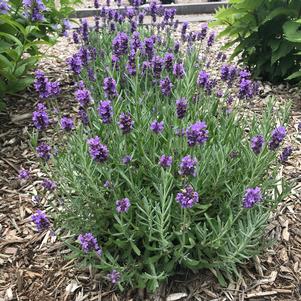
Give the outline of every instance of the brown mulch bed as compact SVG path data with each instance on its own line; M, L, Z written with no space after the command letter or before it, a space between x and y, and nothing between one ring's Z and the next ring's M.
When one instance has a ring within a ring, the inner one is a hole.
M68 259L69 251L63 242L69 235L57 232L58 236L54 236L51 230L38 234L30 222L30 215L38 208L46 207L50 196L44 195L39 205L33 202L32 197L39 188L42 173L36 158L28 143L28 134L31 130L31 111L38 99L35 91L29 90L17 98L10 98L7 113L0 113L0 256L0 301L7 300L51 301L90 300L130 300L130 297L120 296L114 290L102 285L99 275L91 269L80 269L74 259ZM294 148L294 154L283 168L283 176L288 180L294 182L294 187L290 196L278 206L277 210L273 215L267 230L267 236L277 242L261 255L241 268L241 279L225 288L221 288L210 272L202 271L197 274L183 275L170 281L163 289L162 294L170 296L166 300L280 300L301 300L301 155L301 133L297 132L296 125L301 119L301 103L298 91L284 86L274 87L266 85L263 89L262 96L276 95L280 105L291 97L294 102L291 123L289 130L289 139ZM50 52L53 56L46 59L40 65L50 78L64 82L63 92L58 101L60 109L71 110L73 83L66 70L65 60L74 49L66 39L62 39ZM20 167L31 168L31 180L26 183L21 183L16 179ZM260 110L264 100L254 102L253 110Z

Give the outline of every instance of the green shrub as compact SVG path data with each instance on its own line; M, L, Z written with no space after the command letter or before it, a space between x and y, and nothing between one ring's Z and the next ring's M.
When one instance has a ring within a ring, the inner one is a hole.
M87 23L81 22L82 46L70 59L69 63L78 81L75 96L80 106L79 115L81 119L74 120L74 116L61 112L59 123L67 135L54 144L53 139L38 141L37 154L47 162L47 169L58 188L58 197L63 202L53 203L58 206L55 214L57 225L74 233L74 239L68 242L75 256L99 269L113 283L118 282L120 290L125 286L138 287L153 291L170 276L185 268L193 270L211 269L222 283L238 274L237 265L244 262L262 249L263 244L262 237L271 212L288 191L278 176L280 163L278 157L278 151L285 135L284 125L288 119L289 103L274 111L274 101L269 102L262 115L242 114L240 102L247 102L256 92L256 86L250 81L248 72L223 66L222 79L218 84L224 91L220 92L213 74L206 72L204 59L199 61L200 51L208 57L214 38L213 32L205 39L207 29L204 25L200 32L189 33L185 22L182 28L182 42L177 44L173 36L173 22L157 32L157 24L147 27L133 24L138 17L135 11L128 11L130 21L117 13L116 19L120 22L113 22L111 10L103 19L106 26L89 31ZM32 118L36 127L40 131L55 123L49 121L49 110L40 103ZM50 225L44 213L39 211L32 217L39 230ZM54 192L56 185L47 179L44 186ZM284 161L291 150L287 148L280 160ZM38 133L31 141L37 141ZM182 43L182 51L177 50ZM153 3L152 10L156 11Z
M43 44L54 45L59 33L63 33L66 23L66 19L73 10L72 5L79 2L78 0L61 0L61 9L55 7L54 0L45 1L45 4L40 0L23 0L13 0L8 2L0 0L0 4L3 8L0 12L0 105L1 99L5 94L13 94L18 92L30 85L33 81L33 77L30 72L35 67L37 62L41 57L39 46ZM37 11L33 12L29 5L38 7Z
M300 34L301 36L300 23L301 5L301 1L297 0L229 0L230 6L227 8L222 8L217 12L215 16L217 20L212 24L225 26L220 35L230 37L230 41L225 47L229 47L234 45L235 49L231 58L239 56L239 59L248 66L253 73L254 77L278 83L288 79L295 83L298 73L300 76L301 60L300 53L301 47Z

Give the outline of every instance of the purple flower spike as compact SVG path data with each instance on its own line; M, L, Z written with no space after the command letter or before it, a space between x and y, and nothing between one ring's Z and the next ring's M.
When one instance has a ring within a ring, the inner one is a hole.
M160 122L156 120L152 122L150 128L154 133L158 134L164 130L164 122L162 121Z
M264 137L261 135L256 135L258 136L254 136L251 140L251 148L256 155L257 155L261 152L264 142Z
M261 189L258 187L254 187L256 188L250 188L246 189L245 194L243 200L243 207L246 208L251 208L257 203L261 201L262 201L262 196Z
M177 116L179 119L183 119L185 117L187 110L187 104L188 104L186 99L185 98L181 98L176 101L176 108Z
M133 121L130 113L121 113L120 117L119 118L119 128L122 130L123 134L127 134L128 133L133 129L134 125L134 121Z
M64 115L61 119L61 128L66 131L70 131L74 129L75 128L73 118L65 116Z
M131 155L127 155L122 158L122 163L126 165L130 163L132 160L132 156Z
M201 72L200 70L197 80L197 84L202 87L205 87L208 82L209 78L209 74L206 71L202 70Z
M159 163L161 166L161 167L165 168L169 168L172 164L172 156L162 155L160 158Z
M287 161L290 155L292 154L293 150L291 146L287 146L289 147L285 147L280 155L279 159L281 163L282 162L283 163Z
M111 273L110 272L107 276L112 284L115 284L119 282L121 278L121 277L120 273L115 270L112 270Z
M206 123L202 121L199 121L194 124L193 124L187 129L186 134L188 142L188 145L191 147L196 145L197 144L202 144L208 140L208 132Z
M44 179L42 183L42 185L45 189L49 191L53 191L55 190L57 186L55 182L50 180L51 179Z
M92 101L92 98L89 90L86 89L82 81L79 84L79 90L78 88L75 92L75 97L78 102L79 103L81 107L85 107L89 105Z
M216 33L215 32L211 32L209 35L207 43L207 46L210 47L213 45L215 38Z
M19 172L18 177L20 180L27 180L30 176L29 171L25 169L21 169Z
M103 162L107 160L109 156L109 151L106 145L101 144L100 141L100 139L97 135L96 137L88 139L89 151L90 155L95 161L99 162Z
M49 160L51 155L50 156L51 147L45 143L44 142L40 143L36 148L36 152L37 151L39 157L46 160L46 161Z
M269 143L269 149L272 150L276 150L284 139L286 135L286 131L285 127L281 126L279 126L273 130L271 139Z
M0 0L0 15L2 14L4 15L9 13L7 12L9 12L11 8L8 4L7 1L3 0Z
M172 87L173 85L169 78L170 77L165 77L164 79L160 80L160 85L161 91L163 95L168 96L171 94Z
M129 39L127 34L123 32L119 32L113 40L112 44L113 52L115 55L119 57L127 53L128 49L128 45Z
M31 216L31 220L33 221L36 226L37 230L40 231L47 229L50 227L50 223L46 215L43 211L39 210L37 210L36 213Z
M111 101L101 101L98 108L98 113L101 119L104 124L108 124L112 122L113 110L111 103Z
M46 129L49 125L49 119L48 115L46 111L46 108L44 104L38 104L36 109L37 110L33 112L32 119L33 122L35 127L39 130L41 131Z
M109 77L108 77L104 79L103 84L104 91L107 97L114 97L118 95L116 88L116 82L113 78Z
M171 53L166 53L165 58L164 56L164 61L166 70L170 71L172 68L174 59L174 55Z
M89 119L86 111L82 108L80 108L78 112L78 115L81 120L83 125L85 125L85 126L89 124Z
M130 200L128 198L124 198L120 200L117 200L116 203L116 211L119 213L127 212L129 209L131 205Z
M80 54L76 53L74 55L67 60L70 70L76 74L77 75L79 75L80 74L83 67L83 62L81 58Z
M176 199L177 202L179 202L182 208L191 208L199 201L199 197L198 193L194 190L192 186L188 185L190 186L187 186L177 194Z
M181 79L185 76L185 74L184 65L181 63L175 63L173 66L173 74L176 78Z
M78 241L80 242L82 249L84 253L87 253L91 251L96 251L96 252L100 257L102 253L102 251L98 244L97 240L93 235L92 233L86 233L82 235L79 235L78 237Z
M195 171L197 163L197 162L196 158L192 158L190 155L186 155L188 156L183 157L181 161L180 166L179 174L183 176L190 176L190 175L195 177L196 175L196 171Z

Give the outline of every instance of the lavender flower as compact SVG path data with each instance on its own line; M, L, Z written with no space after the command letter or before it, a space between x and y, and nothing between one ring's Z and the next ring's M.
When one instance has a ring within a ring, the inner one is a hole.
M167 71L170 71L172 68L174 59L174 55L171 53L166 53L164 59L165 67Z
M25 16L29 19L34 22L43 21L44 19L43 12L46 11L46 7L43 3L42 0L23 0L22 2L24 6L24 10Z
M77 31L73 31L72 35L73 41L75 44L79 44L80 40L79 41L79 36Z
M261 201L262 201L262 196L261 189L258 187L254 187L256 188L250 188L246 189L245 194L243 200L243 207L246 208L251 208L257 203Z
M247 99L252 98L252 97L254 94L253 84L251 80L246 79L242 78L240 82L239 91L238 97L241 99Z
M121 278L121 277L120 273L115 270L112 270L107 276L113 285L114 284L115 284L119 282Z
M269 143L269 149L272 150L276 150L279 146L285 137L286 135L286 131L285 127L281 126L279 126L272 131L272 135L271 139Z
M83 62L79 53L75 53L72 57L67 60L70 70L72 71L77 75L79 75L80 74L83 67Z
M186 33L189 26L189 24L186 20L185 23L184 21L181 29L181 33L182 37L185 36Z
M216 33L215 32L211 32L209 35L207 42L207 46L210 47L213 45L215 38Z
M205 87L208 82L209 78L209 74L206 71L202 70L201 72L200 70L197 80L197 84L200 86Z
M45 189L49 191L53 191L55 190L57 186L55 182L51 180L46 178L46 179L43 180L42 185Z
M161 166L161 167L165 168L169 168L172 164L172 156L162 155L160 158L159 163Z
M134 121L133 121L130 113L121 113L119 117L119 127L123 133L123 134L127 134L128 133L132 130L134 125Z
M128 39L129 41L127 34L123 32L119 32L113 40L112 45L114 54L119 57L122 55L127 53L128 49Z
M251 75L251 74L248 70L244 69L245 70L241 70L239 74L240 81L244 79L245 80L246 80L250 79Z
M186 99L185 98L181 98L177 100L176 101L176 108L177 116L179 119L183 119L185 117L187 110L187 104L188 104Z
M174 47L174 52L177 53L179 52L180 46L180 42L178 41L176 41Z
M98 113L101 119L104 124L108 124L112 122L113 110L111 103L111 101L107 100L109 101L101 101L98 108Z
M205 23L203 25L202 23L201 30L201 31L197 33L197 40L202 40L206 37L208 30L208 25L209 24Z
M88 139L89 152L91 157L96 161L99 162L103 162L107 160L109 156L109 151L106 145L100 143L100 138L97 136L96 136L93 138Z
M118 56L114 55L112 55L111 61L113 69L118 70L119 68L119 62L120 60Z
M168 76L164 78L165 79L160 80L160 85L161 91L164 96L169 96L171 93L172 87L173 85Z
M208 140L208 132L206 123L203 121L199 121L194 124L193 124L187 129L186 134L188 142L188 145L191 147L196 145L197 144L202 144Z
M146 38L144 41L144 50L149 59L151 59L153 57L154 53L154 40L151 36L150 38Z
M173 74L176 78L181 79L183 78L185 74L184 65L181 63L175 63L173 66Z
M159 122L160 121L156 120L152 122L150 128L154 133L158 134L164 130L164 123L163 121Z
M66 131L70 131L74 129L74 123L73 118L65 116L64 115L61 119L61 128Z
M80 108L78 112L78 115L82 122L82 124L86 126L87 124L88 126L89 121L88 116L86 112L83 108Z
M19 171L18 178L21 180L26 180L28 179L30 175L28 170L24 169L22 169Z
M41 142L36 148L36 150L38 154L39 157L45 159L46 161L50 159L50 155L51 147L45 143L43 142Z
M179 174L183 176L187 176L191 175L192 176L196 176L196 172L195 170L197 163L197 162L196 158L192 158L190 155L186 155L188 156L183 157L181 161L180 166Z
M94 0L94 6L97 10L99 7L99 1L98 0Z
M257 155L261 152L264 142L264 137L261 135L256 135L258 136L254 136L251 140L251 148L256 155Z
M9 13L7 12L9 12L11 8L10 5L8 5L7 1L3 0L0 0L0 16L1 14L4 15Z
M159 78L163 69L164 60L159 56L155 56L152 60L153 72L155 76L155 77Z
M46 129L49 125L49 118L47 112L45 111L46 109L45 105L41 104L38 104L36 109L37 110L33 112L32 119L33 122L35 127L40 131Z
M87 19L82 19L81 22L82 23L81 26L81 31L82 37L85 42L88 42L89 36L89 27Z
M130 200L128 198L124 198L120 200L117 200L116 203L116 210L118 213L127 212L129 209L131 205Z
M34 224L35 224L38 231L43 231L41 230L48 229L50 227L50 223L46 215L43 211L39 210L37 210L36 213L31 216L31 219Z
M111 77L106 77L103 82L103 88L105 93L107 97L114 97L118 95L116 88L116 81Z
M283 163L287 161L289 156L291 155L293 151L291 146L287 146L289 147L285 147L280 155L279 159L281 163L282 162Z
M59 83L55 82L50 82L45 76L44 72L40 70L37 70L35 73L35 79L34 84L35 90L39 93L39 97L43 99L46 98L47 98L53 95L57 95L60 91L59 90Z
M182 208L191 208L199 201L199 197L198 193L194 190L192 186L188 185L190 186L187 186L177 194L176 199L177 202L179 202Z
M87 253L91 251L96 251L96 252L100 257L102 253L102 251L98 244L97 240L93 235L92 233L86 233L84 234L82 236L82 234L78 236L78 241L80 242L82 249L84 253Z
M126 165L130 163L132 160L132 156L131 155L127 155L122 158L122 163Z

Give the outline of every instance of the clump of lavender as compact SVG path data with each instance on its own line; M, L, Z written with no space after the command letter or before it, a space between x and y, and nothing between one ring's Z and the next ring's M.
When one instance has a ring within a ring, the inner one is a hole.
M160 78L163 68L164 64L164 60L159 56L155 56L155 58L154 56L152 60L153 72L155 77Z
M21 180L25 180L29 179L30 176L29 171L23 168L19 171L18 176L18 178Z
M262 196L261 189L258 187L254 187L256 188L247 188L245 192L245 194L243 200L243 207L246 208L251 208L257 203L261 201L262 201Z
M83 62L79 53L76 53L73 55L67 60L70 70L76 74L77 75L79 75L81 73L83 66Z
M151 123L150 128L153 132L157 134L161 133L164 129L164 123L163 121L159 122L158 120L155 120Z
M279 126L272 131L272 135L271 139L269 143L269 149L272 150L276 150L278 148L285 137L286 135L286 131L285 127L281 126Z
M161 167L165 168L169 168L172 164L172 156L164 155L163 154L160 158L159 163Z
M47 109L45 105L41 103L39 103L36 108L36 111L33 112L32 119L33 122L35 127L39 130L44 130L48 127L50 123L48 115L46 111L46 109Z
M186 156L182 158L181 162L179 168L180 166L179 174L183 176L196 176L196 171L195 171L197 163L197 162L196 158L192 158L190 155L186 155Z
M251 140L251 148L256 155L258 155L261 151L263 147L264 143L264 137L261 135L258 135L254 136Z
M24 6L25 14L25 16L33 22L43 21L45 19L43 14L46 10L46 6L43 4L42 0L23 0L22 2Z
M36 213L31 216L32 223L33 222L36 226L37 230L40 231L47 229L50 227L50 222L46 215L43 211L39 210L37 210Z
M70 131L74 129L75 128L73 118L67 116L63 116L61 119L60 124L61 124L61 128L66 131Z
M188 104L186 99L185 98L181 98L177 100L176 101L176 110L177 116L179 119L183 119L185 117L187 110L187 104Z
M116 88L116 82L112 77L108 77L104 79L103 84L103 88L105 93L107 97L114 97L118 95Z
M188 145L191 147L196 145L197 144L202 144L208 140L208 135L209 131L207 130L207 126L205 122L203 121L199 121L194 124L193 124L187 129L186 133Z
M91 157L96 161L99 162L103 162L107 160L109 156L109 151L106 145L102 144L101 143L100 138L97 136L96 136L93 138L88 139L89 152Z
M92 101L92 98L89 90L85 88L85 87L82 81L81 81L78 86L80 87L75 91L75 97L78 102L79 103L81 107L85 107L89 105Z
M242 78L240 82L239 91L238 97L241 99L249 99L253 97L254 95L255 90L254 89L254 85L252 81L247 79Z
M160 80L160 85L161 91L164 96L169 96L171 93L172 87L173 85L168 76L164 78L165 79Z
M197 33L197 40L204 40L208 32L208 25L207 23L203 23L201 26L201 30Z
M207 46L210 47L213 45L215 38L216 33L215 32L211 32L209 35L207 42Z
M285 147L279 157L279 161L283 163L287 161L290 155L292 154L293 150L291 146L286 146L288 147Z
M118 271L114 270L112 270L107 276L111 283L114 284L118 283L120 281L121 277L120 273Z
M164 59L165 69L168 71L172 70L173 66L174 56L172 53L166 53Z
M47 161L48 160L50 159L51 153L50 155L51 147L49 145L44 142L41 142L36 148L36 150L38 154L39 157Z
M113 52L115 55L119 57L127 53L128 49L128 47L129 39L127 34L123 32L119 32L113 40L112 44Z
M99 246L97 240L93 235L93 234L89 232L82 235L81 233L78 237L78 241L80 242L83 252L86 253L93 251L95 251L100 257L102 254L102 250Z
M120 200L117 200L116 203L116 211L119 213L127 212L129 209L131 205L130 200L128 198L124 198Z
M112 106L111 101L107 100L108 101L101 101L98 108L98 113L101 119L104 124L108 124L112 122L113 110Z
M124 112L120 114L119 119L119 127L123 133L123 134L127 134L128 133L133 129L134 125L134 121L133 121L130 113L124 113Z
M86 111L84 110L86 109L80 108L78 112L78 115L83 125L85 125L85 126L89 124L89 119Z
M188 185L190 186L187 186L177 194L176 199L177 202L179 202L182 208L191 208L199 201L199 197L198 193L194 190L192 186Z
M199 72L197 80L197 84L202 87L205 88L206 84L207 84L209 79L209 74L205 71L203 70Z
M132 160L132 156L131 155L127 155L122 158L122 163L126 165L130 163Z
M55 190L57 186L55 182L47 178L43 180L42 185L45 189L49 191L53 191Z

